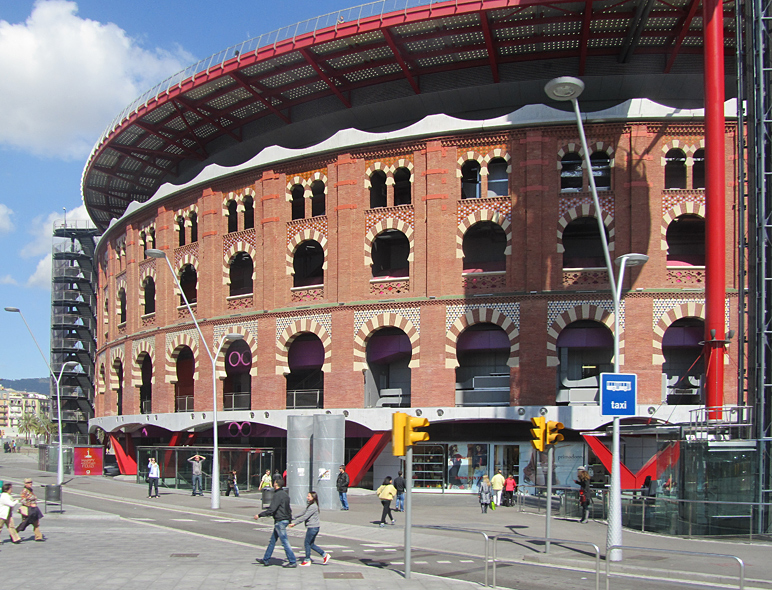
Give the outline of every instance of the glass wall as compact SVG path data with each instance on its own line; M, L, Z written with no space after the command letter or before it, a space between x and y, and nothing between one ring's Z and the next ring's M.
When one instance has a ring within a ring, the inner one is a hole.
M187 459L197 454L205 457L202 466L204 478L203 487L205 491L211 488L213 447L137 447L137 483L144 483L148 472L148 464L150 456L156 458L160 469L159 487L178 489L192 489L192 465ZM226 486L227 474L233 470L237 470L237 479L240 492L247 492L258 489L261 477L266 469L274 470L274 449L219 447L220 475L220 490L224 493Z

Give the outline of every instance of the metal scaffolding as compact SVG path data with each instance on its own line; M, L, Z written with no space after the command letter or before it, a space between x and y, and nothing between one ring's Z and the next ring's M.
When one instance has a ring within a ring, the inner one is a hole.
M96 300L94 264L95 239L101 232L89 222L79 220L68 222L55 222L53 233L54 237L66 239L55 241L52 258L52 294L50 366L57 375L65 362L73 361L79 364L75 369L64 371L61 382L61 412L63 440L65 444L85 444L89 442L88 431L88 420L94 416L94 400L96 333ZM54 403L53 415L54 421L59 417ZM52 379L52 395L56 396L55 385Z

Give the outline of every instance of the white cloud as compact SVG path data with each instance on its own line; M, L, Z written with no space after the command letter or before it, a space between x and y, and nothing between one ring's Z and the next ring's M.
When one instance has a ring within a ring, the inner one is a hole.
M0 284L7 285L16 285L18 284L16 280L10 275L7 275L0 277Z
M53 233L53 226L55 222L62 222L65 217L65 211L60 212L53 212L46 215L41 215L34 218L31 223L28 233L32 235L33 239L23 246L21 253L21 258L28 258L38 257L50 253L54 242ZM81 205L75 209L66 212L66 217L67 223L89 220L85 206Z
M60 0L38 0L24 23L13 24L0 20L0 77L4 89L0 95L0 143L38 155L80 160L88 153L107 125L126 105L157 82L180 70L194 60L191 55L178 47L174 53L161 49L147 50L114 23L103 23L78 17L76 2Z
M10 208L3 204L0 204L0 234L5 233L9 233L13 231L14 225L11 219L13 212Z
M27 287L36 287L46 289L50 289L51 285L52 258L50 253L38 262L35 271L28 279L26 283Z

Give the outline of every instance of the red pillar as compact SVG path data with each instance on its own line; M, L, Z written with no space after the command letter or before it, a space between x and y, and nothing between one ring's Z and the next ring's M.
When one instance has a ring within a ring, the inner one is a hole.
M703 0L704 37L705 130L706 181L705 185L706 211L706 290L705 323L706 337L706 407L723 406L724 344L707 343L711 339L723 341L725 337L725 158L724 79L724 45L722 4L720 0ZM710 417L721 417L717 412L710 412ZM715 336L710 337L713 329Z

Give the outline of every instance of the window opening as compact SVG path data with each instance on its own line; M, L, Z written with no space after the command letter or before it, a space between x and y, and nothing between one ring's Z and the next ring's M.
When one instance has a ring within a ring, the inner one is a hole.
M226 377L223 383L223 410L251 410L251 378L250 371L252 364L252 354L248 344L243 339L232 343L228 348L225 355L225 363Z
M144 354L141 364L141 375L140 398L140 413L147 414L152 413L152 360L148 354Z
M143 282L144 296L144 315L155 313L155 285L154 280L151 276L147 276Z
M698 318L681 318L670 325L663 336L662 347L663 355L665 360L662 367L664 394L667 404L701 404L702 388L701 384L705 370L705 365L703 353L705 347L700 344L705 338L704 321Z
M194 410L194 380L195 366L193 354L189 347L184 346L180 351L177 357L176 369L177 379L175 386L175 412L188 412Z
M182 270L180 274L180 285L185 296L190 304L196 303L197 299L197 273L195 269L192 265L186 265ZM181 294L180 299L180 305L184 305L185 303L183 296Z
M456 346L457 357L459 365L456 369L456 405L468 407L473 406L510 406L510 371L507 364L510 356L510 341L505 331L499 326L489 323L479 323L468 327L459 336Z
M507 161L502 158L493 158L488 165L488 197L499 197L508 196L509 192L508 185Z
M462 176L461 183L462 195L462 199L479 198L481 187L480 172L481 168L479 163L475 160L467 160L461 170Z
M679 149L670 149L665 156L665 189L686 189L686 157L683 151Z
M371 185L370 190L370 208L387 207L387 191L386 182L387 178L385 173L379 170L372 173L370 180Z
M610 156L605 152L599 151L592 154L591 153L590 160L592 171L597 191L611 191L611 177Z
M667 254L667 266L705 266L705 219L695 215L681 215L670 223L666 233L666 239L668 247Z
M564 230L562 240L564 248L563 263L563 268L596 268L605 267L605 257L597 220L592 217L581 217L570 222ZM608 231L605 227L606 235L608 240Z
M412 201L412 192L411 173L409 169L405 167L401 167L396 169L393 176L394 180L394 206L410 205Z
M253 262L249 254L242 252L238 252L231 260L229 275L230 279L230 296L244 295L253 293Z
M591 320L579 320L568 325L561 332L556 342L559 361L557 403L561 405L597 403L599 394L599 373L612 371L613 350L614 346L612 333L604 324Z
M248 196L244 198L244 229L254 229L254 205L252 197Z
M693 157L692 176L692 189L705 189L705 156L704 149L695 150Z
M464 272L481 272L504 271L506 267L506 257L505 252L507 240L505 232L498 224L488 221L476 223L468 229L464 235L462 248L464 255L463 268Z
M368 340L366 353L367 361L367 368L365 372L365 407L410 407L411 383L411 371L409 367L409 363L412 357L412 346L409 338L405 332L398 328L388 327L377 330Z
M295 220L305 218L305 202L304 193L305 191L302 185L297 184L292 187L291 193L292 197L291 205L292 209L292 219Z
M126 322L126 291L122 288L119 292L119 323L122 324Z
M326 215L326 203L325 186L321 179L313 182L311 186L312 194L312 215L313 217Z
M312 240L308 240L300 244L296 250L293 259L294 280L293 287L301 287L313 285L322 285L324 282L324 272L323 268L324 258L324 252L320 244L316 241Z
M322 368L324 361L324 348L320 339L315 334L305 333L295 338L291 344L288 353L288 362L290 373L286 376L287 384L287 392L286 407L290 409L315 408L322 408L324 404L324 375Z
M561 192L580 192L583 188L583 181L582 158L577 152L571 152L564 155L561 160Z
M235 200L228 201L228 233L233 233L238 231L238 221L237 204Z
M410 248L409 242L404 233L397 230L386 230L377 236L373 242L371 255L373 263L372 267L373 277L392 277L399 278L409 276L409 264L408 259Z
M194 243L198 241L198 230L197 215L195 212L191 212L190 215L191 231L190 229L191 235L191 243Z

